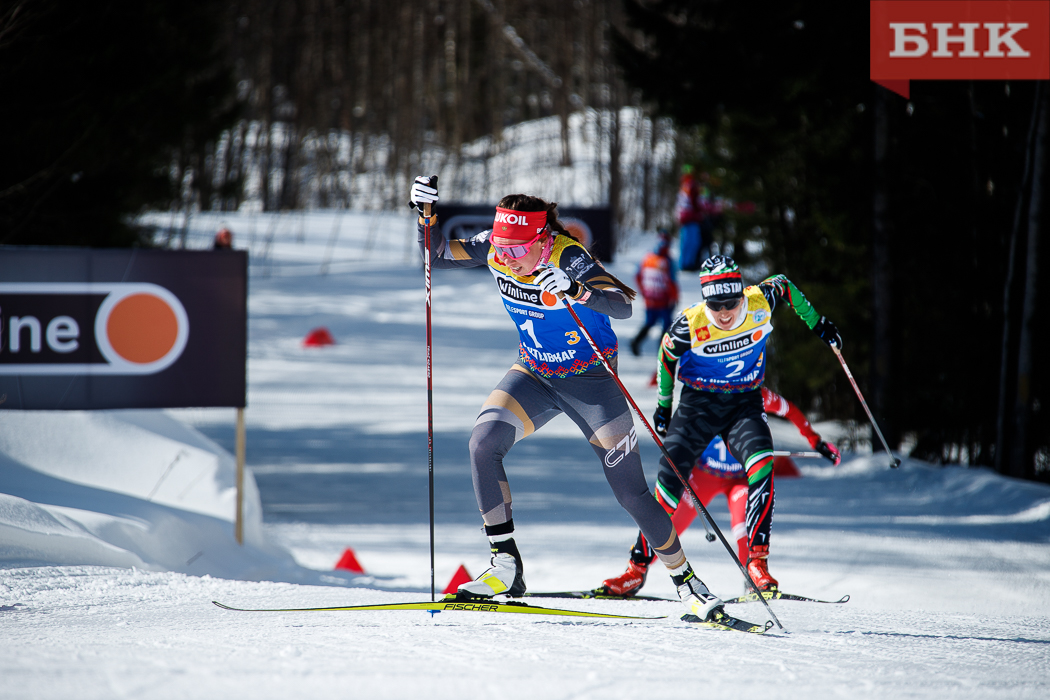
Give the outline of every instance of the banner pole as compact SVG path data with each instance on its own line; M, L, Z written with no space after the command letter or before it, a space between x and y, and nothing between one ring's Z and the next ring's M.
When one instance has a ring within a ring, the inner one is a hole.
M246 436L244 416L244 407L238 407L236 417L236 435L235 439L236 463L236 504L234 534L238 544L243 546L243 491L246 445Z

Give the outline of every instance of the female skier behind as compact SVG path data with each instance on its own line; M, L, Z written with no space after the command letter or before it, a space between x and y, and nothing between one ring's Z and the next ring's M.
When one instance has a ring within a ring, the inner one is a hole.
M774 507L773 445L760 389L765 376L765 346L773 330L771 318L776 306L786 304L827 344L841 349L843 341L835 325L818 312L792 282L782 275L771 276L756 286L744 286L740 269L729 256L712 256L702 263L700 274L703 301L683 310L663 337L658 365L659 395L652 427L665 438L666 455L683 470L685 480L704 450L716 436L722 437L736 459L743 464L748 486L745 520L748 547L747 572L753 583L762 591L776 590L779 582L769 573L767 562ZM665 455L657 478L656 497L668 513L674 513L686 488ZM675 378L683 384L677 409L672 413Z
M415 179L410 201L419 209L419 246L425 254L424 225L431 226L430 263L437 268L455 268L487 265L520 338L518 359L483 404L470 438L469 449L474 490L491 546L491 566L473 581L459 586L459 595L490 598L501 593L517 598L526 592L522 561L513 537L512 500L503 460L513 445L563 412L578 425L597 455L617 501L627 510L668 570L686 608L701 620L713 620L721 614L722 602L693 574L668 515L650 493L643 473L633 420L626 400L564 305L571 302L584 325L609 362L616 363L617 341L608 317L629 318L634 291L606 271L558 222L556 204L523 194L507 195L497 204L493 228L467 240L446 240L436 227L437 216L424 220L423 205L438 202L438 193L428 177Z

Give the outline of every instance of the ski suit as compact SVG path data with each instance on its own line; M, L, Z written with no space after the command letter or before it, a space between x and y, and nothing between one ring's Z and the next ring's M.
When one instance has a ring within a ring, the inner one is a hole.
M734 328L722 331L711 319L703 302L685 309L676 319L663 339L658 367L659 402L663 407L672 404L675 373L683 384L679 404L670 421L665 446L673 461L686 478L703 451L716 436L721 436L735 458L743 465L748 484L745 522L748 548L768 546L774 506L772 440L760 390L765 370L765 344L772 331L771 316L778 303L787 303L811 330L821 317L800 291L784 275L777 275L744 289L745 311ZM655 495L670 513L677 507L685 487L662 457Z
M730 453L721 437L717 436L706 448L688 478L691 487L705 507L719 494L725 494L729 510L733 537L738 542L738 556L741 562L746 565L749 553L745 515L745 506L748 494L748 481L742 465ZM805 415L792 403L765 387L761 388L765 412L790 420L814 448L820 441L820 436L814 431ZM683 533L698 515L691 498L682 498L672 518L677 533ZM778 477L799 475L797 469L789 457L774 457L774 474Z
M519 332L519 358L487 398L473 427L469 445L472 476L476 497L487 531L505 524L512 530L512 498L503 462L512 446L563 412L580 427L596 454L618 502L627 510L668 568L675 568L686 561L669 517L652 496L644 476L633 419L626 400L562 302L535 284L535 275L517 276L506 266L489 240L491 230L465 240L446 240L431 217L431 263L436 268L489 267L507 311ZM582 246L569 236L551 235L539 263L557 266L582 287L572 306L605 357L615 364L618 343L608 317L629 318L632 304L597 260ZM424 251L423 220L419 221L419 246Z
M664 243L656 251L648 253L640 263L635 279L645 302L646 312L644 324L632 341L631 346L635 355L640 354L640 347L652 326L660 324L662 334L668 330L672 321L672 315L678 300L678 289L675 272L675 266L668 253L668 246Z

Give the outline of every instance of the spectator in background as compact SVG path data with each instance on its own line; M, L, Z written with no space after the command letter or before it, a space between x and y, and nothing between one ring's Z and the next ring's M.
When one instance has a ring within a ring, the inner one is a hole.
M215 235L213 243L213 250L228 250L232 249L232 232L227 228L223 226Z
M669 329L678 299L675 265L670 255L670 233L665 229L660 229L658 233L659 239L655 250L647 254L640 263L635 279L646 305L645 323L630 344L632 353L636 356L641 355L641 348L650 329L659 322L661 329L661 336Z
M679 222L680 250L679 263L682 271L693 271L698 269L701 262L706 258L701 255L703 245L701 227L704 209L701 199L701 189L693 174L693 168L690 164L682 167L679 190L676 200L675 213Z
M711 254L711 248L714 238L714 230L721 222L723 216L724 202L722 198L713 194L711 187L718 185L712 179L707 172L701 172L698 198L700 213L700 248L698 256L697 269Z

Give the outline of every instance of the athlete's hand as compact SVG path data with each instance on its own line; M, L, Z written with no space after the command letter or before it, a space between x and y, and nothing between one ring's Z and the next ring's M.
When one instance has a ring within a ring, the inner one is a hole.
M415 178L411 191L411 195L409 206L415 207L421 216L424 215L424 204L433 204L438 201L437 176L420 176Z
M813 446L815 450L819 452L833 463L834 466L840 465L841 459L841 455L837 447L832 443L820 440Z
M578 283L573 280L562 270L556 266L550 266L543 269L537 276L535 282L544 291L556 296L560 294L567 294L571 297L578 297L579 287Z
M840 350L842 349L843 342L838 330L834 324L822 316L814 326L813 330L825 343Z
M653 416L653 426L655 431L662 437L666 437L668 427L672 414L672 406L658 406Z

